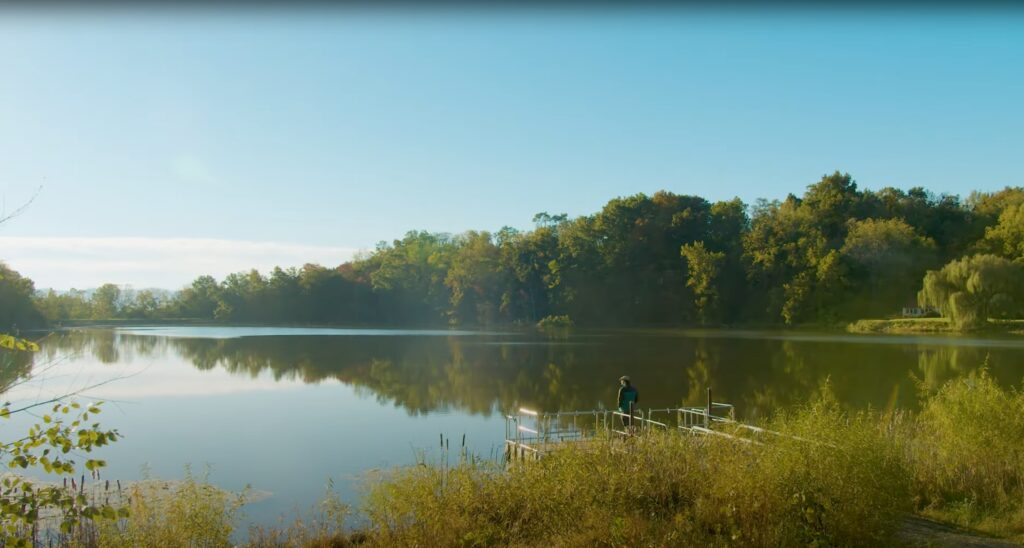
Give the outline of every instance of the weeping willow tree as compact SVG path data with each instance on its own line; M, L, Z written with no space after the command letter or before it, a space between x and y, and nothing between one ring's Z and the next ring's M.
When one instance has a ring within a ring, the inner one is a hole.
M1019 317L1024 310L1024 264L1020 261L1013 261L993 255L980 254L952 261L939 270L928 271L923 280L923 286L918 295L919 305L937 307L944 317L948 317L958 328L974 328L984 325L990 317Z

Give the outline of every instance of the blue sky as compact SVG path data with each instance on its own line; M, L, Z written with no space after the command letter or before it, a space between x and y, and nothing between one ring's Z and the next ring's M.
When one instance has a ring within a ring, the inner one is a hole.
M849 172L866 188L924 186L934 191L960 194L1024 184L1024 11L742 11L680 10L535 12L515 11L389 13L344 11L186 13L167 10L126 14L1 13L0 29L0 196L8 211L43 187L26 213L0 227L0 257L44 287L86 287L105 281L176 288L198 274L312 261L333 264L411 229L453 232L528 226L536 211L590 214L612 197L662 189L720 199L784 198L836 169Z

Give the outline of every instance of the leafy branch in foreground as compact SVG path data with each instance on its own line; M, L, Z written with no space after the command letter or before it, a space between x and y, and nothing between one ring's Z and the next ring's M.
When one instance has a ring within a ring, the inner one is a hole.
M40 348L38 344L29 340L16 337L6 334L0 333L0 348L12 350L30 351L35 352Z
M6 546L28 546L38 539L40 531L57 527L62 535L72 534L90 520L103 518L112 519L127 516L127 510L89 500L84 491L84 474L80 483L75 483L74 476L80 471L76 457L119 440L120 434L115 430L103 430L98 422L89 423L90 417L101 413L101 402L83 406L72 398L81 391L13 409L9 401L0 406L0 418L8 420L14 415L53 403L49 413L39 416L40 422L31 425L25 435L12 441L0 441L0 466L15 470L42 469L45 473L72 477L71 485L43 485L17 475L6 475L0 483L0 541ZM0 335L1 352L35 352L40 348L36 343L8 335ZM83 466L97 480L105 460L87 458Z

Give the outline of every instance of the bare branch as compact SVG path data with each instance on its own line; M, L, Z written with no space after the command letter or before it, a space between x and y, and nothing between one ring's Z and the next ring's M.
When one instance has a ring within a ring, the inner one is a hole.
M38 402L13 410L8 411L10 415L30 409L41 406L60 402L68 398L81 395L85 392L105 385L137 375L139 373L135 373L128 375L122 375L96 383L78 390L72 391L56 397L43 401Z
M39 186L32 195L25 203L18 207L8 214L4 211L0 211L0 225L7 221L16 217L25 211L35 200L39 195L43 187Z

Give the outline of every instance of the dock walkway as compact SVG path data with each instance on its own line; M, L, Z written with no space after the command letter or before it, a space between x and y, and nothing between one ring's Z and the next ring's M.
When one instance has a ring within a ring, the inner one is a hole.
M752 439L715 430L716 425L728 424L755 434L780 434L735 421L735 409L731 404L712 401L710 389L705 407L686 407L655 409L635 409L632 415L615 410L605 410L544 412L523 408L505 415L505 456L507 461L539 458L555 448L592 439L602 434L623 437L639 436L654 430L671 431L695 435L723 436L745 443L759 443Z

